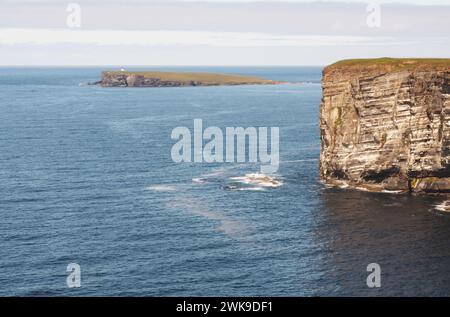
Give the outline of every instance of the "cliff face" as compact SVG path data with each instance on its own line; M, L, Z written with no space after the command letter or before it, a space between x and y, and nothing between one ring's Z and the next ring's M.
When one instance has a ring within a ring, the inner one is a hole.
M341 62L325 68L323 75L323 97L320 110L321 147L320 170L321 177L327 182L344 187L350 186L373 191L409 191L417 193L450 193L450 60L374 60L370 61Z

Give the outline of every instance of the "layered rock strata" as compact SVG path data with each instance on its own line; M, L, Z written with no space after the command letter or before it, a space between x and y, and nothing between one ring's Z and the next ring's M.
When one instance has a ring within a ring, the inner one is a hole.
M450 59L421 60L417 59L377 59L344 61L326 67L323 72L323 96L320 108L321 152L320 161L320 175L324 181L343 187L348 186L371 191L384 191L426 193L450 193Z

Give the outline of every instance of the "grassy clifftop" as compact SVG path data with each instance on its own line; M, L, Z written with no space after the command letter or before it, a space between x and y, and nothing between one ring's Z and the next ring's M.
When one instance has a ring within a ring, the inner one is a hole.
M325 68L325 73L340 70L345 70L356 71L360 70L377 71L390 71L413 70L450 70L450 59L442 58L379 58L375 59L355 59L343 60L330 65Z
M108 71L103 73L103 76L115 77L130 76L139 77L145 79L154 79L160 82L175 83L178 85L201 85L229 85L252 84L274 84L274 81L252 76L244 76L232 74L207 73L187 72L158 72L136 71Z

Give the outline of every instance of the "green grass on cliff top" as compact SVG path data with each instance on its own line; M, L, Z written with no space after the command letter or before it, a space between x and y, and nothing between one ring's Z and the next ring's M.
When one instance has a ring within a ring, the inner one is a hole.
M419 68L430 69L450 69L450 59L442 58L386 58L366 59L351 59L339 61L331 65L327 66L327 69L342 68L348 68L371 67L375 68L379 67L382 68L384 67L390 70L398 70L405 69L407 70Z
M157 78L163 81L169 81L184 82L189 83L193 81L204 84L246 84L253 83L255 84L270 83L273 81L262 78L251 76L244 76L232 74L207 73L187 72L158 72L136 71L110 71L106 72L114 75L130 75L134 74L138 76L143 76L147 78Z

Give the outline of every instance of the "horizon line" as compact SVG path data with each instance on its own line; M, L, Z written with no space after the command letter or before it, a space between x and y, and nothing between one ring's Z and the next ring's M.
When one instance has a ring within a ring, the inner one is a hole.
M0 68L26 67L41 67L48 68L55 67L53 68L60 67L72 68L81 67L115 67L119 68L130 67L134 68L137 67L324 67L328 65L123 65L119 64L113 65L28 65L24 64L16 65L1 65L0 63Z

